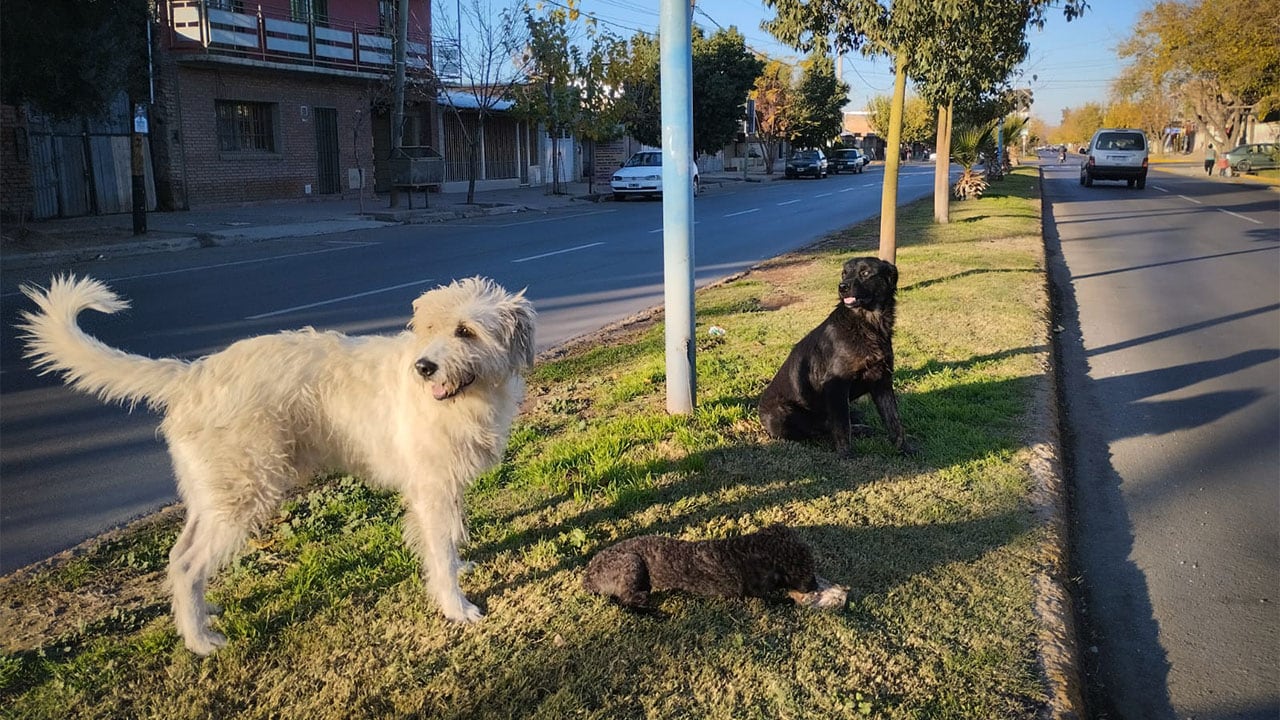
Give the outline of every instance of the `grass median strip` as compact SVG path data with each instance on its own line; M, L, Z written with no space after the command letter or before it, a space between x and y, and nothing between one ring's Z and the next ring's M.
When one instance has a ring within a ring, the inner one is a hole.
M899 458L882 436L855 441L856 459L840 462L827 445L771 442L760 429L754 401L795 342L831 310L842 261L875 251L878 220L862 224L698 294L698 410L687 418L666 415L661 322L630 327L539 364L529 379L529 395L503 465L481 479L467 496L472 540L464 555L477 564L462 586L489 614L478 626L456 627L438 617L421 586L415 561L401 543L399 498L372 492L352 478L335 478L296 500L212 586L230 645L207 660L186 653L174 631L161 578L177 522L168 516L58 565L0 581L0 712L11 717L401 717L472 718L1034 717L1047 696L1037 663L1032 576L1043 567L1045 531L1032 512L1030 471L1036 395L1045 379L1048 350L1036 175L1019 170L977 201L953 205L952 224L932 226L930 198L899 211L897 365L902 418L921 455ZM760 600L728 601L667 594L656 614L630 614L580 589L581 568L595 551L619 539L649 532L703 540L748 532L784 521L815 549L820 574L851 589L847 608L823 613Z

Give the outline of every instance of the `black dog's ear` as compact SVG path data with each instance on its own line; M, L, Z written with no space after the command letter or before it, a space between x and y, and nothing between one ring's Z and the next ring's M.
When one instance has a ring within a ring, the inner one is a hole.
M895 264L885 261L881 261L884 265L891 283L891 287L896 290L899 274Z

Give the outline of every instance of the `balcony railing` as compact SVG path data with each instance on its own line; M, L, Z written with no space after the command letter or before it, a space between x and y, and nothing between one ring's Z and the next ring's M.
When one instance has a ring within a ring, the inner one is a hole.
M176 52L189 51L222 56L246 58L300 66L381 74L393 69L393 36L376 28L362 27L356 23L301 21L286 17L274 17L258 8L253 12L236 12L209 6L208 0L168 0L170 48ZM411 33L407 44L406 65L408 70L423 70L428 64L426 35Z

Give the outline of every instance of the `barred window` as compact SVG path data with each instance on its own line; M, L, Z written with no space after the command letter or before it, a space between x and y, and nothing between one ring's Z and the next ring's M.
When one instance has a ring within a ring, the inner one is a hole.
M275 152L276 148L274 121L274 104L268 103L246 102L219 100L215 102L217 118L217 131L219 151Z

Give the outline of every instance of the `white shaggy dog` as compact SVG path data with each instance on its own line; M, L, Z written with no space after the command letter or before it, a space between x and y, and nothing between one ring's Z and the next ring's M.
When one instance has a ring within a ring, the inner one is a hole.
M208 627L210 608L204 597L206 582L278 508L285 496L321 471L343 470L359 474L372 485L401 492L406 506L405 540L421 559L427 586L443 614L452 621L474 622L483 616L458 587L458 546L467 538L462 505L464 490L480 473L500 462L524 388L522 372L533 364L534 310L522 293L511 295L489 279L469 278L426 292L415 301L409 329L399 335L354 337L307 329L240 340L222 351L192 362L141 357L108 346L82 332L75 319L84 308L111 314L129 306L98 280L55 277L47 291L27 286L22 289L40 308L22 315L28 356L42 373L57 372L74 388L131 406L142 401L165 414L160 429L169 447L179 493L186 505L186 522L170 555L169 573L176 625L189 650L205 656L227 641Z

